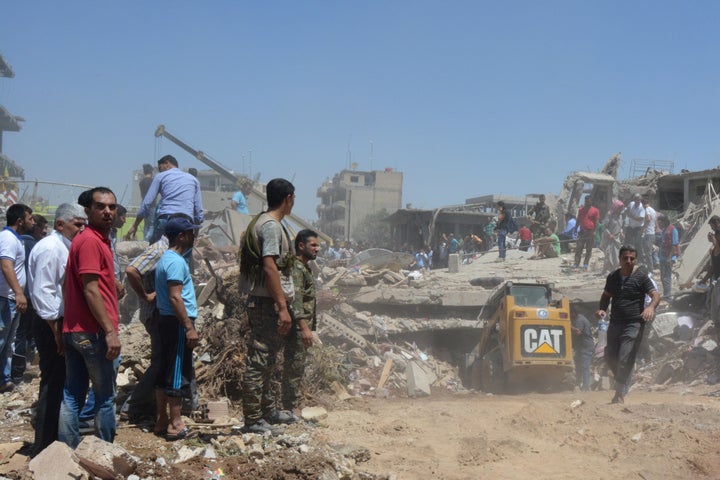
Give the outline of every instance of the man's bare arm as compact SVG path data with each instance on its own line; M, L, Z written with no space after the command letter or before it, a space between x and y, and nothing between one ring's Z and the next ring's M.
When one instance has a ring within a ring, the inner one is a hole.
M106 358L110 360L117 358L120 354L121 346L118 335L109 317L102 298L99 288L99 276L92 274L82 274L81 278L83 285L83 292L89 308L93 316L104 332L106 336L107 352Z
M286 334L290 329L292 325L292 320L289 313L286 300L280 282L280 273L275 262L275 258L271 256L267 256L262 258L263 264L263 270L265 281L265 286L273 299L278 309L279 320L278 331L281 334Z
M0 259L0 268L7 283L15 294L16 299L15 300L17 309L20 313L24 313L27 308L27 300L17 278L14 267L14 261L7 259Z

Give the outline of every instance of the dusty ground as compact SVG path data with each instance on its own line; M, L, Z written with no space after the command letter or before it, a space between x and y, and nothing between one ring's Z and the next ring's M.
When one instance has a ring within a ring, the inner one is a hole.
M514 396L495 396L478 393L451 394L443 393L420 399L400 399L354 398L338 404L318 426L292 426L288 432L292 435L309 434L312 451L302 454L287 448L267 457L263 465L257 465L244 455L220 450L219 460L194 459L179 465L161 468L151 462L159 455L171 460L177 445L168 443L136 427L124 426L119 431L117 442L144 460L137 474L144 478L211 479L209 472L222 468L226 478L276 478L281 479L322 478L323 472L334 470L320 446L349 445L369 449L369 459L354 467L359 478L436 479L455 480L485 478L521 479L532 478L574 479L590 475L595 479L633 478L650 479L720 478L720 446L717 441L720 430L720 403L714 395L718 388L700 384L694 387L678 386L661 391L631 391L625 405L610 405L608 392L533 394ZM31 440L32 432L27 421L10 423L6 418L0 429L0 441ZM222 443L232 433L229 429L206 430L199 439L185 441L186 445L197 446Z

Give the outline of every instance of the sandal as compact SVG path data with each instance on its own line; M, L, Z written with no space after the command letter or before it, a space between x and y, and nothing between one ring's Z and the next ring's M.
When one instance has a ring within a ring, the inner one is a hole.
M180 431L174 434L169 433L165 433L165 439L168 441L174 441L191 438L195 437L198 433L186 427Z

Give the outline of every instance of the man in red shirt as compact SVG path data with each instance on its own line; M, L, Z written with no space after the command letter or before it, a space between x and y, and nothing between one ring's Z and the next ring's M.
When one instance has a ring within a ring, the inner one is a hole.
M524 225L519 228L518 233L518 237L520 240L520 244L518 249L521 251L527 252L531 244L533 236L532 231L526 226Z
M578 268L582 256L583 248L586 252L583 266L584 270L588 270L591 256L595 241L597 225L600 217L599 211L596 207L592 206L592 200L589 194L585 198L584 205L578 211L576 229L579 230L575 255L575 259L574 268Z
M74 449L79 443L79 415L84 404L90 380L95 397L95 421L96 435L107 442L113 442L116 429L114 406L115 392L115 374L113 360L119 356L121 347L118 335L118 301L115 284L114 265L109 233L115 221L117 204L114 192L104 187L97 187L89 191L88 202L84 205L88 220L87 228L76 236L71 243L66 271L65 290L65 313L63 327L63 341L65 353L66 375L58 429L58 439Z

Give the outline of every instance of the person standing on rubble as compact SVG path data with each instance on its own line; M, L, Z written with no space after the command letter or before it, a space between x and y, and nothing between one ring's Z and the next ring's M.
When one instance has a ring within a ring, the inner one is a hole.
M645 219L643 224L641 245L642 251L640 263L646 268L649 273L652 273L654 269L653 254L655 242L655 236L657 225L657 212L649 205L649 196L645 195L642 198L642 205L645 211Z
M637 193L633 195L633 199L628 205L625 211L628 220L628 224L625 230L625 243L638 249L642 249L642 237L643 227L646 217L646 213L642 203L642 199L641 194Z
M202 226L193 224L184 217L173 217L167 222L164 232L168 239L169 247L163 254L157 265L155 273L156 302L159 315L158 330L161 363L160 374L156 376L156 394L157 416L154 432L158 434L165 434L165 438L170 441L187 438L191 433L182 420L182 399L191 397L191 384L194 377L192 350L198 345L199 336L194 326L198 313L196 297L189 266L184 254L192 249L195 239L196 231Z
M663 290L662 298L669 302L672 291L672 280L673 266L677 260L679 253L679 238L677 229L670 222L667 216L663 215L659 215L657 219L658 225L661 230L661 240L659 254L660 277Z
M290 415L277 409L271 382L271 377L277 360L277 356L284 343L283 337L290 331L293 322L288 307L295 293L291 275L295 258L288 232L281 224L282 219L291 213L295 200L295 187L288 180L277 178L270 181L266 187L268 210L257 215L248 226L240 251L240 266L241 284L249 290L247 309L250 332L244 377L242 398L244 421L244 431L252 433L279 433L273 423L286 423L293 420Z
M58 439L74 449L80 442L79 418L91 381L94 397L94 428L97 435L106 442L113 442L116 431L116 424L114 407L116 370L115 359L120 355L121 345L118 335L119 310L114 269L114 261L110 243L109 233L115 221L117 205L114 193L106 187L97 187L79 196L79 202L85 203L85 210L88 220L88 226L72 240L69 251L64 288L65 302L65 314L63 324L63 340L65 356L66 375L58 429Z
M197 178L179 169L179 165L176 159L171 155L165 155L158 162L159 174L155 176L136 216L134 223L127 232L126 239L132 239L135 235L139 224L150 212L156 197L160 193L160 201L157 211L157 217L153 237L146 240L153 244L163 235L165 226L172 215L182 213L193 219L196 224L202 224L204 217L200 188Z
M21 314L15 337L11 365L11 381L16 385L21 384L26 370L28 358L32 358L35 347L32 331L33 318L37 315L33 307L29 292L29 286L26 281L25 295L28 302L26 311ZM37 214L33 214L34 225L31 231L21 235L25 249L25 256L26 260L25 264L26 280L28 275L28 260L32 250L37 243L47 235L47 221L44 216Z
M585 250L585 260L583 266L583 270L588 270L590 260L595 242L596 230L600 217L599 210L592 205L592 198L588 194L584 201L584 205L578 210L576 229L579 231L575 253L575 262L572 268L578 268L582 257L583 250Z
M154 236L154 228L156 212L156 205L154 201L149 207L148 212L144 219L143 236L144 240L148 240ZM142 199L144 199L153 181L153 167L149 164L143 164L142 168L143 170L143 177L140 179L139 184L140 195Z
M604 319L612 300L612 308L604 356L607 364L613 374L615 382L615 394L611 402L622 404L631 384L632 374L646 325L653 320L656 308L660 300L660 295L646 272L636 267L637 255L636 248L628 244L620 247L619 256L620 268L608 275L596 315L597 319ZM646 295L650 296L651 300L646 306Z
M34 457L58 438L58 427L60 406L62 401L65 376L65 362L63 356L62 326L64 313L63 287L69 248L74 237L85 228L86 215L81 205L66 203L59 206L55 212L54 231L35 245L30 254L28 261L28 282L31 301L36 312L36 316L33 320L32 329L39 355L40 382L36 414L34 443L30 455Z
M709 300L710 310L710 316L715 327L717 341L720 342L720 231L714 230L708 233L708 238L712 243L710 250L710 259L708 272L701 283L710 284L710 296Z
M307 349L313 345L313 333L316 329L317 324L316 315L316 287L312 272L308 265L309 261L316 259L319 248L319 243L316 231L305 229L296 234L295 243L296 260L293 267L292 275L295 292L290 311L293 322L292 328L285 338L283 375L282 376L282 407L292 417L292 421L296 421L294 411L301 407L302 391L302 384L307 354Z
M0 384L0 393L12 391L16 385L10 380L12 349L20 315L26 313L28 302L24 290L26 284L25 253L25 248L21 238L22 234L33 231L34 223L31 208L23 204L15 203L6 210L6 225L0 233L0 268L2 272L0 276L0 361L2 380Z
M580 387L581 391L588 391L591 385L590 378L590 365L595 349L595 343L590 320L585 316L577 311L578 310L575 304L571 304L571 319L572 343L574 363L576 371L576 382L580 383Z
M545 235L545 231L551 218L549 206L545 203L546 199L546 195L540 194L538 200L535 206L529 211L530 215L533 215L533 222L530 229L535 237L540 237Z
M624 207L623 201L615 200L612 205L606 216L602 233L601 249L604 251L604 257L603 274L607 274L619 268L618 256L622 238L622 224L621 213Z
M231 208L236 210L237 212L245 214L249 214L249 211L247 202L247 198L253 190L253 186L250 180L246 180L241 184L240 188L232 197L230 202Z

